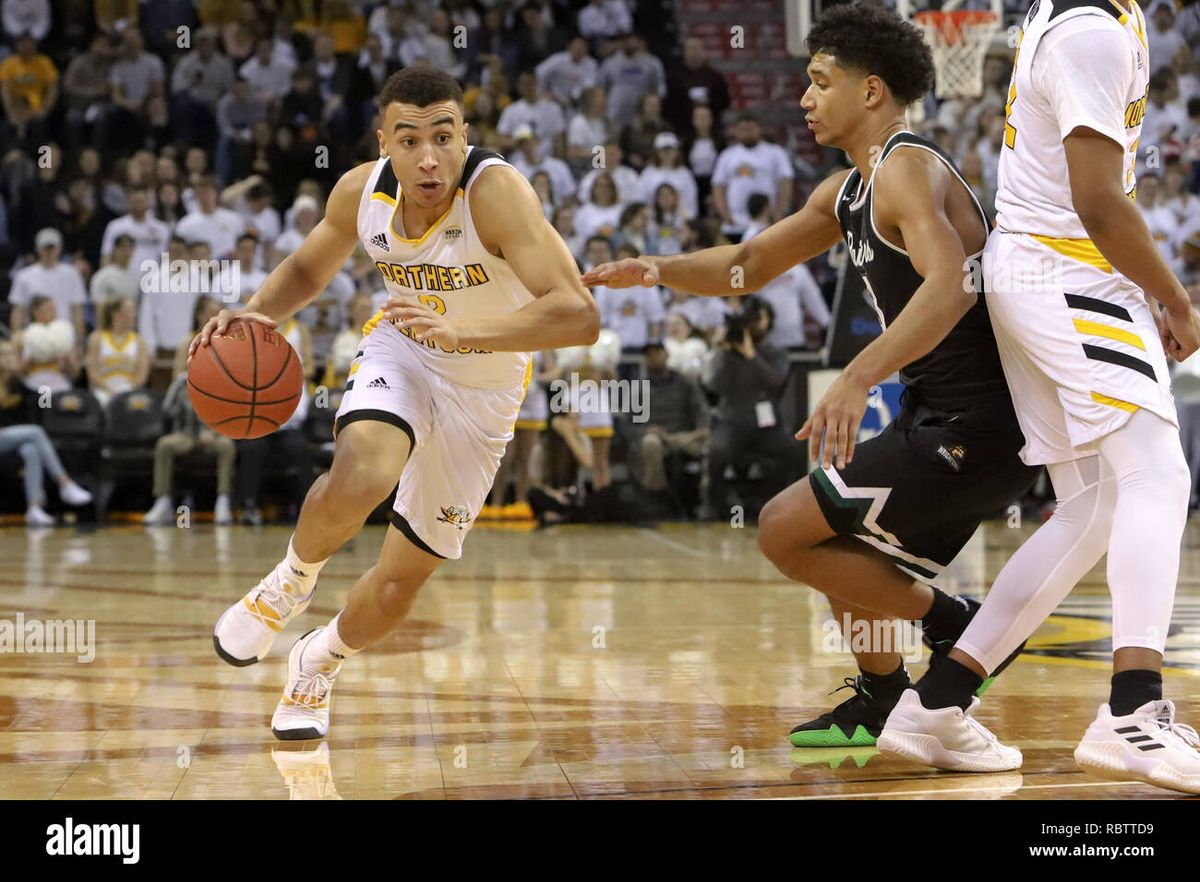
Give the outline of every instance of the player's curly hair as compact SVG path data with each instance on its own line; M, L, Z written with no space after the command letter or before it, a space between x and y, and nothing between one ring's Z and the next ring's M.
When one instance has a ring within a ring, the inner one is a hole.
M384 85L378 97L378 106L381 111L394 102L416 105L421 108L441 101L454 101L461 107L464 101L463 91L457 80L445 71L427 64L415 64L391 75Z
M807 35L806 44L812 55L822 52L833 56L840 66L879 76L898 100L906 104L923 98L933 86L935 69L930 49L919 29L893 12L872 2L854 2L829 8L813 26Z

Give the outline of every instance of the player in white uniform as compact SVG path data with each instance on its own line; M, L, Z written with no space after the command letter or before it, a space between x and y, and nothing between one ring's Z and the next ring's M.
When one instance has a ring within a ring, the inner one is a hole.
M1021 753L1000 743L966 713L981 679L1028 637L1105 553L1113 607L1114 672L1110 696L1074 753L1081 769L1200 794L1200 756L1194 729L1174 723L1174 703L1162 699L1161 663L1170 620L1191 482L1180 443L1165 354L1182 361L1200 347L1200 323L1183 287L1164 262L1133 200L1136 162L1150 70L1144 17L1134 0L1036 0L1026 16L1009 91L1005 143L1000 160L996 226L985 249L983 271L999 352L1026 442L1021 458L1048 467L1058 501L1054 516L1017 551L998 576L985 603L943 664L902 696L877 742L880 749L932 766L969 771L995 771L1020 767Z
M213 636L219 657L234 665L248 665L265 658L277 634L311 602L318 572L333 552L359 531L366 517L399 484L390 526L377 562L352 588L347 606L328 624L302 636L290 650L287 683L271 724L279 740L317 739L327 734L331 687L344 659L388 634L404 620L419 588L445 559L460 557L464 538L485 499L517 416L528 375L531 351L592 343L599 333L599 316L565 244L546 221L529 182L495 154L467 146L461 86L443 70L415 66L393 75L381 91L380 159L346 172L330 194L324 219L270 275L243 311L222 311L192 343L193 352L237 316L274 325L299 311L322 291L362 240L391 294L383 310L367 323L336 421L336 451L330 472L318 479L306 499L285 558L256 587L223 614Z

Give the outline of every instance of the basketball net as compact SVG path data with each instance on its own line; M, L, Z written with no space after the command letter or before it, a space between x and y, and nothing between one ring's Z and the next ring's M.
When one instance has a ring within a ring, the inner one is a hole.
M993 12L976 10L957 10L953 11L925 10L913 14L913 20L924 32L931 49L936 68L935 91L938 99L963 96L977 97L982 93L983 62L992 39L999 26L998 18Z

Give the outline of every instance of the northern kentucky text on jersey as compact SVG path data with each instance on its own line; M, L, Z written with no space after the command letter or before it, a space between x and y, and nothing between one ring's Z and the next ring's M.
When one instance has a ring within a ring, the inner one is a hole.
M463 266L448 266L426 263L406 265L376 261L375 265L385 280L410 289L428 291L447 291L458 290L484 284L489 281L489 276L481 263L474 263Z

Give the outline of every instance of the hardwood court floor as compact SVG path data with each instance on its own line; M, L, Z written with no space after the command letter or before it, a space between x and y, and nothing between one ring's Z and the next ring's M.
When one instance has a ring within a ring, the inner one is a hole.
M286 549L287 528L0 530L0 619L95 619L95 658L86 664L69 655L0 654L0 796L11 798L613 798L1173 798L1164 790L1091 778L1075 769L1071 751L1108 690L1108 603L1102 568L1093 572L989 693L979 717L1026 756L1019 775L959 775L934 772L879 756L873 749L793 751L785 738L789 729L849 694L826 695L854 670L850 657L827 651L828 608L815 592L783 579L758 553L753 529L681 525L658 529L562 527L534 532L476 529L463 560L446 564L422 592L407 628L347 663L336 685L330 735L323 746L298 750L275 742L268 725L284 679L286 652L295 636L335 615L356 578L374 559L383 528L371 528L326 565L315 602L261 664L237 670L217 660L211 645L211 627L222 610L255 583ZM1200 526L1189 527L1165 682L1186 723L1200 720ZM997 523L986 526L954 567L958 589L979 591L1028 530Z

